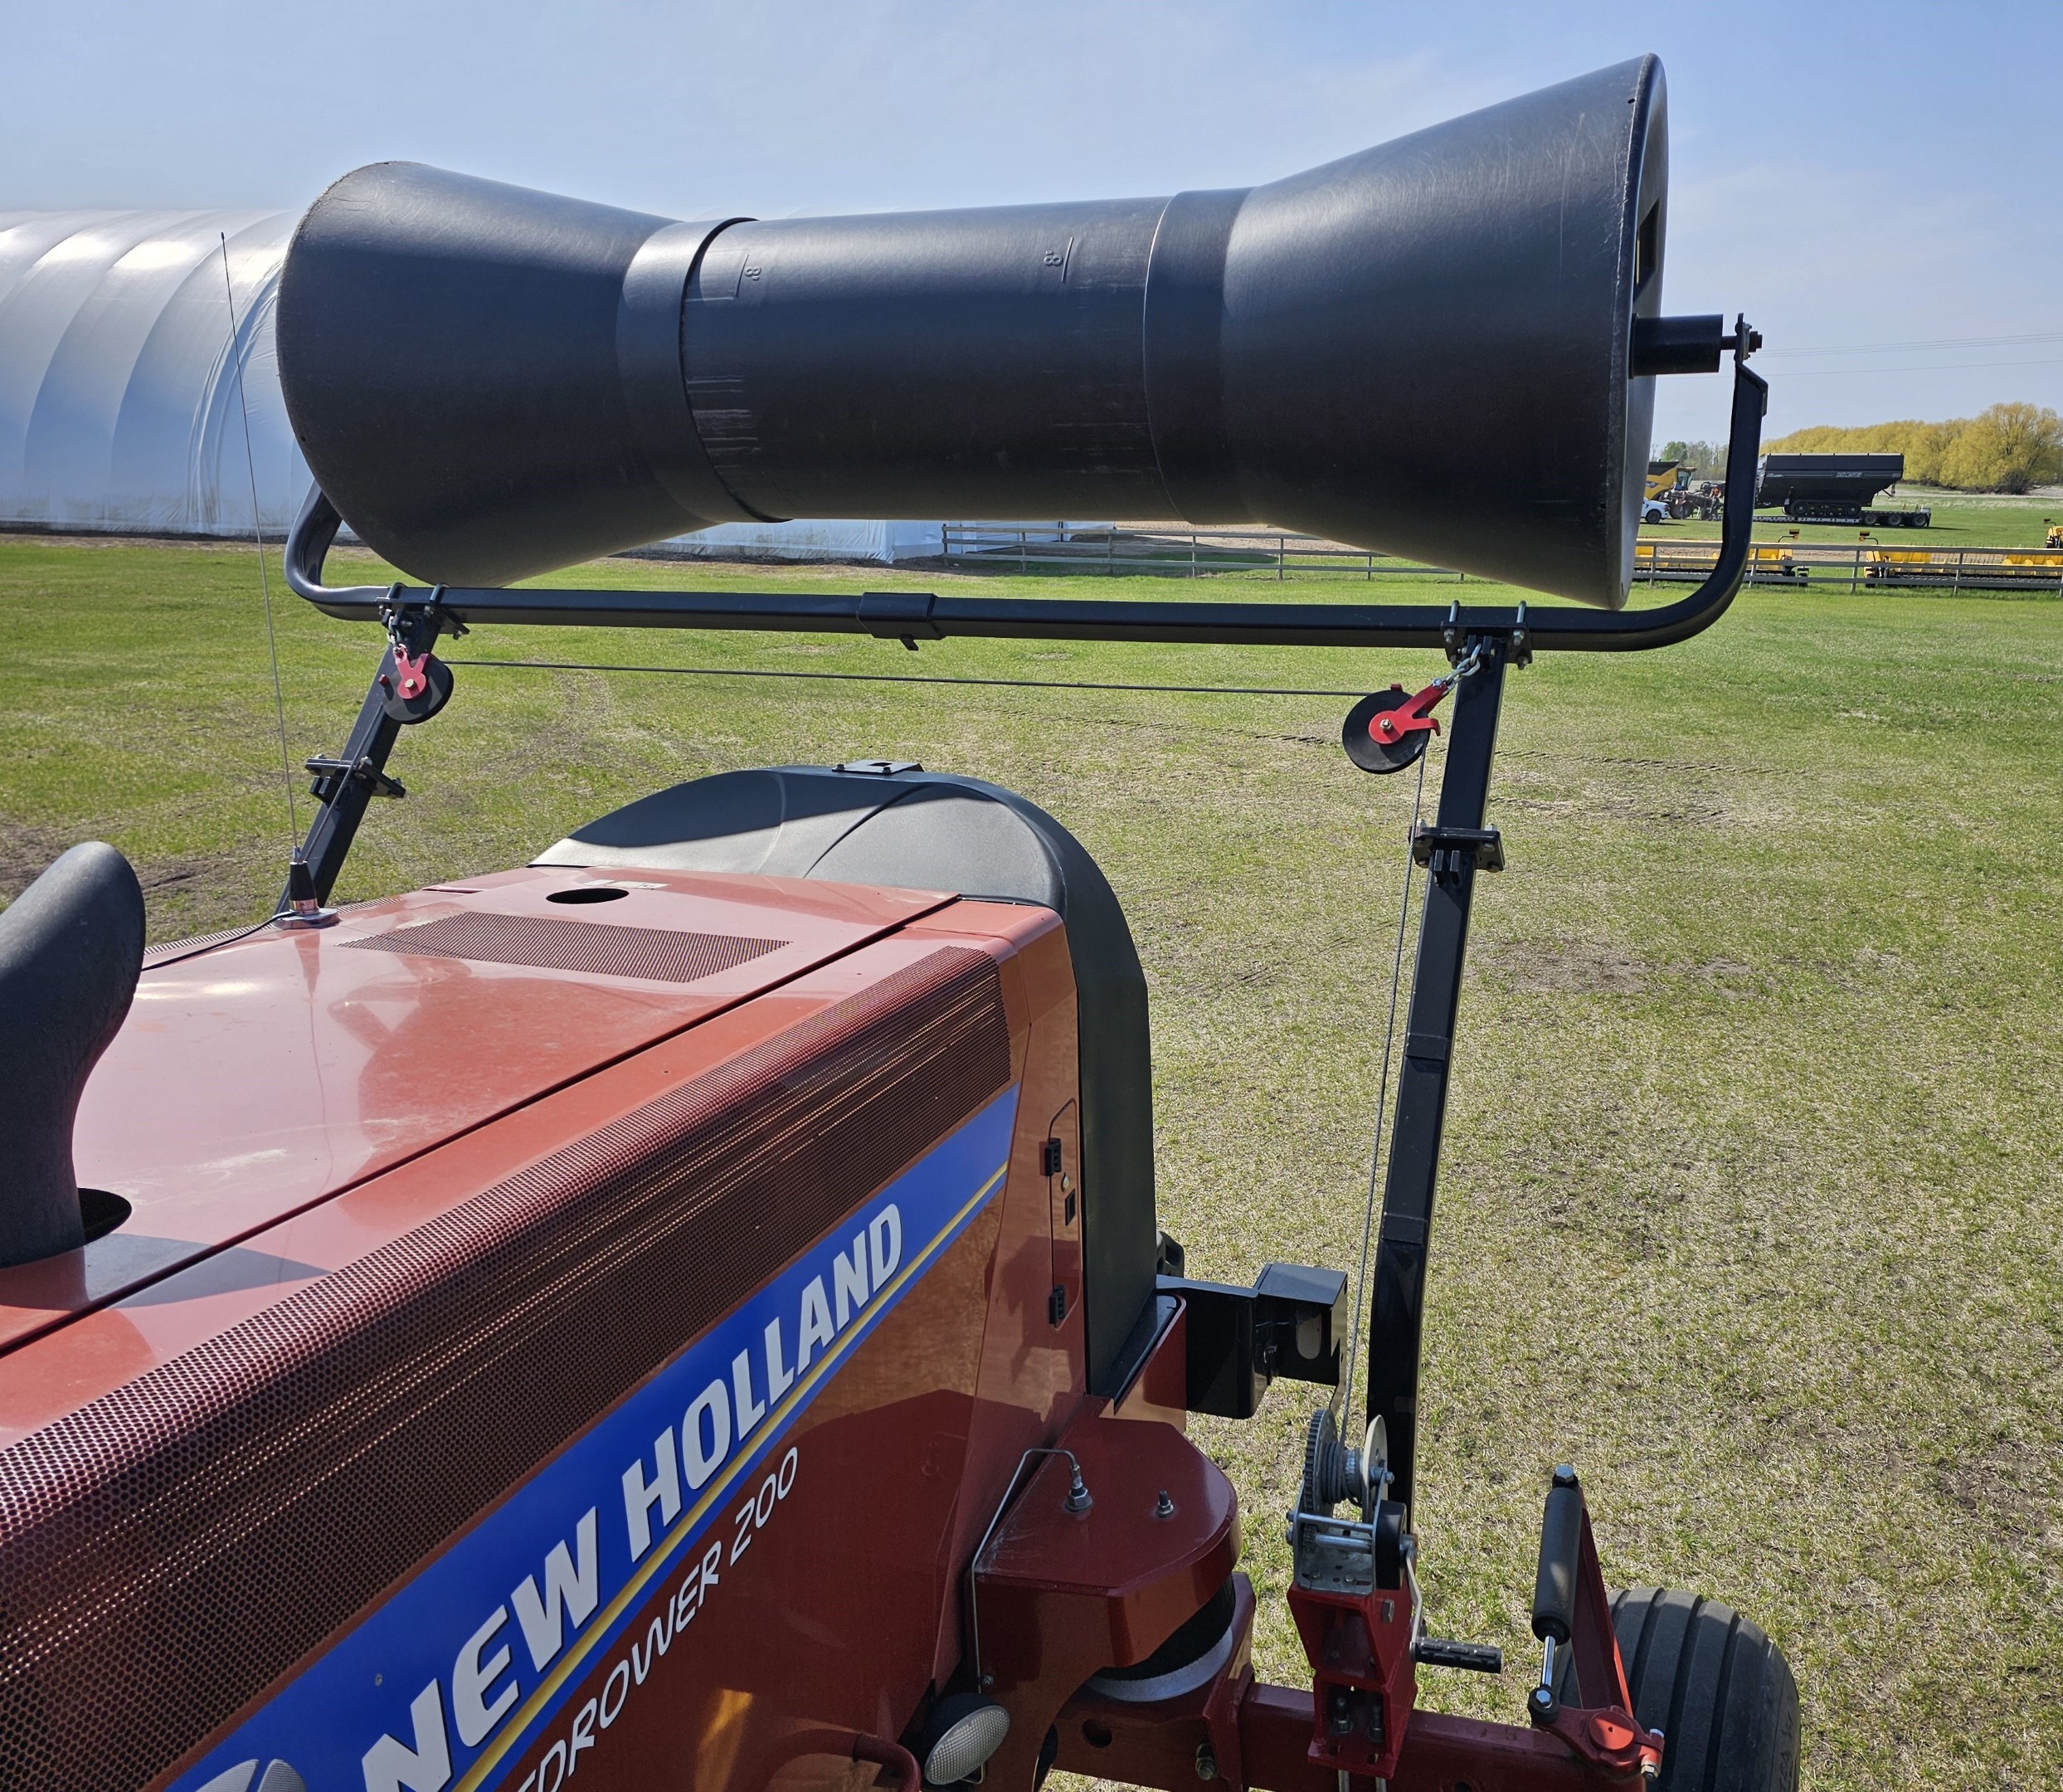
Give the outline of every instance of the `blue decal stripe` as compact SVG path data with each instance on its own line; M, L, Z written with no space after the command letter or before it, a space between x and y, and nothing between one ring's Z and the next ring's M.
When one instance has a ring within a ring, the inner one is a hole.
M668 1570L694 1572L693 1551L711 1544L718 1507L781 1449L798 1416L841 1372L856 1347L996 1196L1005 1179L1019 1089L1011 1084L849 1215L852 1264L835 1226L739 1301L640 1385L624 1395L470 1530L277 1692L178 1780L182 1792L197 1792L254 1760L290 1759L316 1792L428 1784L479 1792L511 1783L511 1764L578 1698L580 1687L644 1618ZM623 1464L642 1463L640 1488L673 1482L673 1449L689 1449L683 1405L703 1424L749 1421L682 1513L678 1499L656 1537L633 1518L611 1520L620 1484L627 1516L633 1489ZM543 1631L512 1624L513 1588L554 1614ZM585 1623L574 1617L577 1585L592 1588ZM545 1656L538 1685L516 1653ZM562 1656L557 1617L562 1611L577 1626ZM467 1727L489 1732L470 1743Z
M758 1463L825 1376L898 1301L907 1283L954 1239L990 1196L1008 1171L1007 1161L996 1170L923 1249L870 1302L864 1320L839 1337L769 1414L753 1449L742 1451L657 1543L650 1555L518 1708L494 1739L457 1781L453 1792L478 1792L506 1757L557 1702L559 1693L696 1534L713 1510Z

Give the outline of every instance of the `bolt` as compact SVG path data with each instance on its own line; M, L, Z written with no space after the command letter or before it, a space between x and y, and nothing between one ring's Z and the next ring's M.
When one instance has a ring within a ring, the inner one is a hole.
M1153 1516L1159 1520L1165 1520L1172 1517L1175 1514L1176 1508L1167 1491L1160 1489Z
M1208 1740L1199 1744L1195 1755L1195 1770L1198 1779L1209 1782L1217 1778L1219 1770L1213 1747Z

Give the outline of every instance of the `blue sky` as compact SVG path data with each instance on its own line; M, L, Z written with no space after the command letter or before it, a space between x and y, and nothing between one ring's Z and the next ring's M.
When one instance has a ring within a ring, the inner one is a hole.
M362 0L338 5L0 0L9 101L0 111L0 206L301 206L335 175L367 160L401 156L680 217L715 209L763 216L1139 193L1262 181L1645 49L1661 54L1669 76L1674 138L1668 298L1673 309L1746 309L1769 337L1773 432L1812 422L1965 414L2002 397L2063 406L2063 2L1704 5L1211 3L862 0L811 3ZM1722 432L1720 381L1666 381L1657 436Z

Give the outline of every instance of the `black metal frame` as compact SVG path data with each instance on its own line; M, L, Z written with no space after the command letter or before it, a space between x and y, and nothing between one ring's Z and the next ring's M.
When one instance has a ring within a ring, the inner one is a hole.
M1156 1283L1160 1298L1179 1297L1186 1305L1185 1410L1238 1419L1252 1417L1272 1381L1279 1377L1329 1387L1340 1385L1345 1335L1351 1322L1346 1275L1341 1271L1275 1263L1266 1265L1251 1288L1160 1273Z
M1765 383L1744 364L1759 338L1736 324L1725 514L1720 553L1711 573L1693 594L1671 605L1618 613L1560 607L1217 603L941 597L922 592L869 592L860 596L641 591L324 586L323 565L341 520L319 489L312 491L287 541L285 575L295 592L331 616L383 623L390 643L344 751L334 760L310 761L319 807L304 850L318 894L326 901L372 796L403 794L384 767L401 727L435 712L397 717L393 699L397 647L420 658L440 635L485 623L862 634L905 642L963 637L1215 645L1440 648L1465 671L1457 682L1435 822L1412 843L1428 871L1384 1191L1369 1337L1366 1412L1386 1420L1394 1497L1409 1502L1413 1483L1423 1290L1462 974L1476 876L1502 867L1501 842L1484 818L1506 673L1541 651L1637 651L1675 644L1708 628L1731 604L1748 566ZM1238 1397L1214 1390L1209 1410L1258 1398L1251 1385ZM1255 1346L1242 1335L1229 1356L1253 1369Z
M1394 1499L1409 1504L1413 1483L1424 1283L1462 973L1475 884L1480 871L1502 869L1501 840L1483 824L1505 681L1509 665L1524 661L1509 635L1471 633L1465 657L1474 667L1457 681L1434 823L1412 843L1428 873L1394 1112L1370 1312L1365 1412L1385 1421Z
M1214 645L1457 649L1463 635L1523 632L1532 651L1632 651L1671 645L1707 628L1730 603L1747 564L1764 382L1736 361L1726 521L1720 555L1711 575L1695 592L1672 605L1619 612L1567 607L1339 605L941 597L928 592L869 592L859 595L435 587L324 587L323 563L341 520L320 489L312 491L288 539L285 575L294 591L327 614L344 620L378 621L391 609L435 602L446 616L466 624L671 628L856 634L909 641L964 637Z

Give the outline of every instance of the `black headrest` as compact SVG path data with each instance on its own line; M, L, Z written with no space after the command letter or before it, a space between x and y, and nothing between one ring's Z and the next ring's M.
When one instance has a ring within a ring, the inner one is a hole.
M106 844L89 841L65 852L0 917L0 1267L27 1262L80 1246L85 1235L72 1153L74 1122L87 1077L126 1016L137 985L144 943L144 904L136 875L122 854Z

